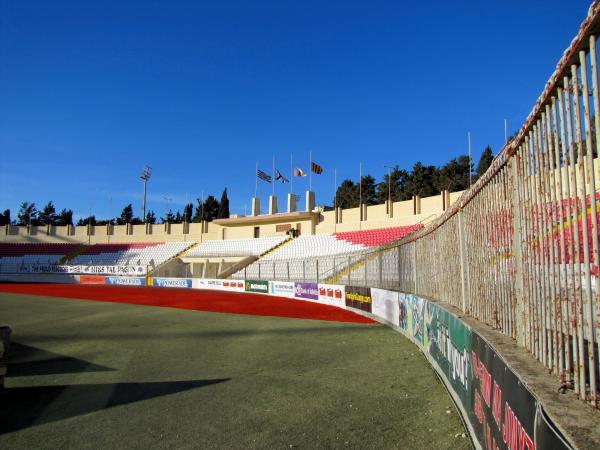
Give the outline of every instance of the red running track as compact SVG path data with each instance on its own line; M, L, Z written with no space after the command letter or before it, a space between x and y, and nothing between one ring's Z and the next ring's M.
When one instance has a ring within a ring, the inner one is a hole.
M0 292L12 293L86 300L166 307L203 311L251 315L281 317L356 323L376 323L368 318L336 307L300 300L258 294L172 288L135 287L119 286L61 284L0 284Z

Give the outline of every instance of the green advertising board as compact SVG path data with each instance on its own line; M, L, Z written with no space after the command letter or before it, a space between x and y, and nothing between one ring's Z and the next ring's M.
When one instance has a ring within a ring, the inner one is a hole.
M424 318L428 344L426 350L436 362L459 397L466 411L471 411L472 372L471 351L471 329L466 326L455 316L431 302L427 302Z
M248 292L265 293L265 294L269 293L269 282L262 280L245 280L245 291Z

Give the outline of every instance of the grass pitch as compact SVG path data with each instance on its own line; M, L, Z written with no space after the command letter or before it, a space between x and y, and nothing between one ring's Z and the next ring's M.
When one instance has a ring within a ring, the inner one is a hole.
M0 293L0 322L10 325L13 332L5 394L0 396L0 448L286 448L382 448L421 449L472 448L451 399L418 349L401 335L386 326L227 314Z

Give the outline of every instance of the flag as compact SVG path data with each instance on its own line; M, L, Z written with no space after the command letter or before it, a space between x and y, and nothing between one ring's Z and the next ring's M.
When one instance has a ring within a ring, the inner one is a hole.
M311 171L315 173L320 175L323 171L322 167L314 162L311 162Z
M275 180L277 180L283 183L285 183L289 182L276 168L275 171Z
M294 170L294 176L299 177L305 177L306 175L306 173L301 169L297 167L295 167Z
M271 176L267 175L266 173L259 169L257 171L257 178L268 183L271 183Z

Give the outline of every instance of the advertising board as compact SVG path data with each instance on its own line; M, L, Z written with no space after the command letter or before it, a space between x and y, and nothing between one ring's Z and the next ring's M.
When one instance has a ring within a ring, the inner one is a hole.
M192 279L180 278L152 278L152 286L166 288L192 288Z
M312 283L296 282L294 285L295 297L301 299L314 300L318 300L319 296L318 286L316 283Z
M345 285L340 285L318 284L318 302L342 308L345 308Z
M245 292L251 292L269 294L269 282L262 280L245 280Z
M292 298L295 296L295 285L293 282L271 281L270 284L270 291L272 295Z
M125 277L107 276L105 278L106 284L115 285L139 286L146 286L146 281L145 277Z
M366 312L372 312L372 305L371 288L365 287L346 286L345 294L345 303L347 307L349 307L362 310Z
M80 278L80 284L106 284L106 277L104 276L90 275L81 275Z
M372 313L386 322L399 327L399 315L398 292L375 288L371 288L372 306Z

